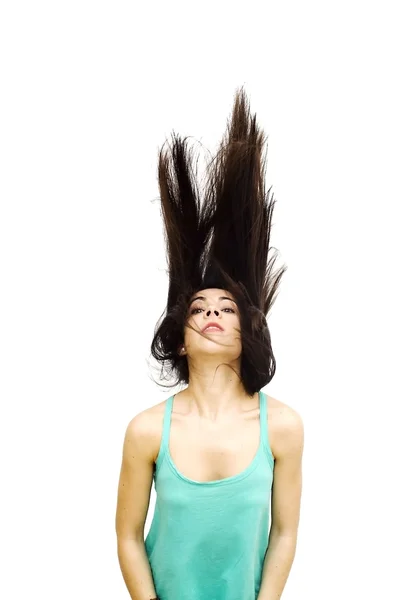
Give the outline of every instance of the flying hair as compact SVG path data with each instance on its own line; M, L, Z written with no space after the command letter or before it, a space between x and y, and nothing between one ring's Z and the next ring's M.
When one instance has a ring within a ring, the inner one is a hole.
M240 377L247 394L252 395L273 379L276 367L267 320L278 293L279 283L287 267L283 266L274 271L277 256L270 246L272 219L275 200L265 185L267 143L265 135L256 122L256 114L252 115L244 89L240 87L235 93L233 109L217 153L207 166L206 183L201 193L198 183L193 149L189 147L188 139L173 133L171 144L165 143L159 152L158 175L169 281L167 306L156 326L150 352L161 366L161 380L174 380L170 387L190 381L187 357L179 354L179 348L184 339L184 327L189 325L187 319L189 302L194 293L202 289L219 288L229 291L235 299L239 308L242 344Z

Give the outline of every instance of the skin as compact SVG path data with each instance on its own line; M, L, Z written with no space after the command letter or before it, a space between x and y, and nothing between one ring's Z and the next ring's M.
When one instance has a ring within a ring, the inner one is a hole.
M189 305L187 325L184 329L184 345L180 352L187 357L190 375L190 381L186 389L176 395L177 399L188 401L189 410L206 420L215 421L222 421L233 413L237 413L241 410L243 403L249 399L239 379L238 375L240 368L241 344L239 311L232 295L225 290L215 288L198 291L193 297ZM225 331L212 331L206 332L208 339L198 333L210 322L216 322L222 326ZM199 299L200 295L206 299ZM219 299L224 297L232 299Z
M190 381L186 389L176 394L173 406L186 429L182 429L183 448L192 437L192 431L201 431L201 440L220 439L223 446L228 422L232 432L235 427L241 428L247 418L258 415L258 394L251 398L246 394L237 374L240 366L241 347L239 314L232 296L224 290L214 288L200 291L193 297L204 296L204 300L197 300L189 305L187 325L191 324L195 331L186 325L184 332L184 345L178 350L188 358ZM116 527L120 564L131 596L143 600L156 596L144 548L144 527L149 505L153 474L161 442L165 401L140 412L129 422L125 434L116 513ZM275 459L274 478L271 500L271 526L269 547L265 560L261 588L257 600L280 600L294 558L299 520L302 484L302 460L304 440L303 422L299 414L287 404L268 395L268 431L270 446ZM197 333L210 321L218 322L224 328L224 332L207 332L208 339ZM203 473L205 480L214 478L210 466L203 464ZM199 450L187 464L195 468L200 455ZM235 468L226 461L224 468ZM249 435L257 430L249 427ZM221 295L230 298L221 300ZM178 434L177 447L180 441Z

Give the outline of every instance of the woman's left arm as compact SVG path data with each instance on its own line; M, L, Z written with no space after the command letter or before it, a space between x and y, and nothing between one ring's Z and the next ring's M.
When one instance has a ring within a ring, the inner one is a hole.
M268 547L265 557L261 585L257 600L280 600L292 566L295 554L299 521L302 486L302 460L304 441L304 431L302 419L298 413L287 405L285 410L280 418L274 450L275 462L271 501L272 505L272 519Z

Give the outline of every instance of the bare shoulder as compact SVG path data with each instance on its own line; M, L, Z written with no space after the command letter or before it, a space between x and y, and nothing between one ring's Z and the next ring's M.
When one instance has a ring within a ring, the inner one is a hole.
M161 402L141 411L131 419L127 426L126 435L135 439L139 442L143 444L153 461L155 461L159 452L160 445L162 434L164 413L167 400Z
M303 420L299 412L289 405L269 395L268 398L268 429L271 448L274 457L276 458L296 452L302 453L304 441L304 427Z

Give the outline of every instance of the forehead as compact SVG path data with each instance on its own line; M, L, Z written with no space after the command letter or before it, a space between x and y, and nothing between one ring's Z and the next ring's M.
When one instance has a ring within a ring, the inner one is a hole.
M207 300L219 301L221 297L222 298L228 298L234 300L233 295L228 291L223 289L217 288L209 288L200 290L193 294L191 298L191 302L197 298L204 298Z

